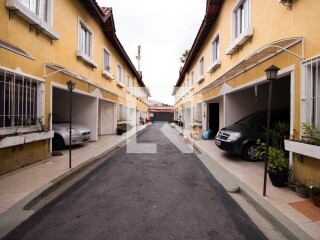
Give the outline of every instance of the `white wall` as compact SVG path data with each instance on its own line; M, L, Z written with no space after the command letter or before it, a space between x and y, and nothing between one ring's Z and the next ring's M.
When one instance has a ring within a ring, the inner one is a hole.
M72 122L77 123L83 125L87 127L91 130L91 140L98 141L98 99L96 98L90 97L73 92L72 95ZM58 88L53 88L53 97L52 108L53 114L58 116L62 118L67 121L69 120L69 92Z
M251 87L237 92L225 95L225 121L226 126L232 124L246 116L252 113L259 111L267 110L268 104L269 83L259 84L257 90L257 97L255 97L255 88ZM290 107L290 82L288 78L284 79L284 78L273 81L272 96L272 102L271 109L287 108L288 110Z

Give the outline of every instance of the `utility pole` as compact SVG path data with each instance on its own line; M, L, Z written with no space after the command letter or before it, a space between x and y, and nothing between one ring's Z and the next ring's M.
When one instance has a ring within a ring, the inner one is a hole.
M142 46L138 45L138 56L137 54L136 58L138 61L138 71L140 71L140 67L141 53L141 47Z

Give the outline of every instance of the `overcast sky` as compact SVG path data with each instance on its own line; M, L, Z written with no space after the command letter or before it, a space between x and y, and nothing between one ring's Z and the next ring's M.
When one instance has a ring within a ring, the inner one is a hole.
M97 0L100 7L112 7L117 36L122 44L134 65L137 67L137 46L141 44L141 61L140 68L143 74L143 80L146 86L151 87L151 99L155 99L169 104L173 104L173 99L171 95L173 87L178 79L180 63L179 58L186 49L190 49L205 15L206 0L164 0L160 1L150 0Z

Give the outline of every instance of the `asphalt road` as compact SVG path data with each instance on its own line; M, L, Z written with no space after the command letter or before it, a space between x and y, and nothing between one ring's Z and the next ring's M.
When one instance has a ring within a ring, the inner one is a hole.
M92 172L38 211L3 239L69 239L107 239L114 240L157 239L161 240L182 239L190 239L194 240L207 239L267 239L257 227L234 201L223 188L207 171L195 154L189 153L182 153L160 130L163 124L157 123L151 126L142 134L138 138L138 142L151 143L157 143L157 153L126 153L126 147L120 149L110 158Z

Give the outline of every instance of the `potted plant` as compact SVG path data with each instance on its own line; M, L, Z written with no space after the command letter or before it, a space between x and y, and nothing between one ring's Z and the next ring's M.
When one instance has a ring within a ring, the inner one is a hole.
M298 195L299 196L303 198L309 198L310 196L309 189L305 184L301 183L300 183L296 185L296 191Z
M301 132L302 136L301 139L295 140L291 138L292 139L285 140L285 149L288 151L294 152L303 155L311 157L320 159L320 133L313 125L305 123L301 123Z
M295 192L296 191L296 187L297 183L295 178L294 176L294 172L292 168L292 166L289 170L288 175L288 186L290 190Z
M116 130L117 134L120 135L121 135L127 131L127 124L123 123L122 124L118 124Z
M320 207L320 187L318 187L310 186L310 195L314 204L316 207Z
M288 124L279 122L275 124L274 130L272 128L269 132L272 146L269 146L268 153L268 174L270 179L273 186L278 187L286 187L288 183L288 171L289 161L283 148L283 140L289 129ZM257 142L259 149L261 158L264 158L266 153L266 144L260 141L260 138Z
M268 174L273 186L278 187L283 187L287 186L288 182L288 159L285 155L284 151L280 149L278 149L274 147L269 146L268 157ZM262 157L264 157L266 153L266 144L258 140L257 143L259 145L260 155Z

